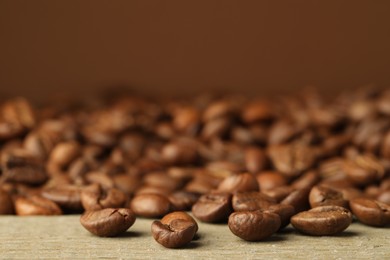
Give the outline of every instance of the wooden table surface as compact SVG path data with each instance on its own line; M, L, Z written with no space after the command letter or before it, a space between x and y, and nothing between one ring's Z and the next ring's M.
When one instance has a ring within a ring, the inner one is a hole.
M155 242L150 233L151 219L137 219L135 223L123 236L114 238L102 238L94 236L85 230L79 223L79 216L73 215L71 216L47 217L22 217L0 216L0 258L5 259L19 258L23 259L42 258L51 259L55 258L70 259L185 259L220 259L224 258L257 259L390 259L390 235L389 228L373 228L354 223L345 231L341 235L333 237L313 237L301 235L289 226L281 233L276 234L266 241L258 242L246 242L233 235L226 225L215 225L199 223L199 238L182 249L166 249Z

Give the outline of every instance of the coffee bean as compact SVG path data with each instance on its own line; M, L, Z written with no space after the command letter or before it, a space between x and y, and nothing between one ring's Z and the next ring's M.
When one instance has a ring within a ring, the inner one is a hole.
M98 236L105 237L111 237L119 235L127 231L135 222L136 218L134 214L130 209L124 208L108 208L95 211L86 211L80 218L80 222L84 228L93 234Z
M254 123L260 121L265 121L269 120L273 117L274 113L273 113L271 104L266 101L259 100L261 101L259 101L254 102L250 103L245 107L244 107L242 112L241 117L244 122L248 124Z
M25 128L29 129L35 126L36 122L36 119L35 112L31 105L26 99L22 98L16 98L11 100L10 100L2 105L2 114L5 121L23 126Z
M185 164L189 164L193 163L196 159L197 155L197 152L195 148L192 144L188 143L180 142L173 142L167 144L162 148L161 155L164 162L170 165L174 164L176 165Z
M291 217L295 214L295 210L293 206L285 204L273 204L275 205L271 205L263 211L277 214L280 218L281 223L280 228L281 229L282 229L287 226L290 222Z
M302 211L306 210L310 208L309 201L309 195L310 189L299 189L292 192L285 198L279 203L284 204L285 204L293 206L295 210L295 213L298 213Z
M159 221L155 221L152 223L151 230L153 237L157 242L165 247L170 248L179 248L184 246L191 242L196 232L196 225L191 221L183 219L174 219L168 224L164 224Z
M320 181L320 177L318 173L315 171L309 171L303 174L298 178L291 183L291 187L295 189L303 189L307 188L310 189Z
M23 183L27 184L36 185L42 184L46 181L48 177L44 169L43 163L39 159L32 157L28 151L18 149L13 151L9 153L2 154L1 162L1 166L3 170L2 178L6 181L11 182Z
M244 173L242 174L234 175L226 178L220 183L217 190L220 192L242 192L257 191L259 190L258 185L256 178L253 174L248 173Z
M69 165L74 159L80 155L81 151L80 145L77 142L73 141L69 141L71 142L63 142L56 145L52 151L50 155L49 161L59 166L60 167L65 167Z
M343 207L335 206L321 206L312 209L308 211L301 212L291 218L291 222L294 227L300 232L310 235L318 236L335 235L345 230L349 226L352 221L352 215L349 210Z
M235 212L236 211L249 211L260 210L268 209L271 205L276 204L276 200L270 197L259 192L247 192L243 193L242 192L238 193L235 193L232 198L232 206Z
M353 213L357 218L361 222L367 225L381 227L390 224L390 205L375 200L362 198L358 198L350 201L350 207Z
M281 174L277 172L271 171L263 171L256 175L256 178L260 188L260 191L264 191L269 190L286 185L287 185L287 179Z
M309 202L311 207L313 208L321 206L329 206L333 205L334 206L338 206L346 208L348 208L348 201L343 198L343 193L331 188L323 186L316 186L311 189L309 196Z
M272 189L262 190L261 192L274 200L279 203L280 202L290 195L292 193L296 190L290 186L281 186Z
M98 210L106 208L118 208L122 207L125 203L127 199L126 194L119 190L114 188L106 190L104 190L97 184L95 184L82 190L80 196L82 205L85 210Z
M273 145L268 147L268 153L270 158L276 169L287 177L296 177L300 175L303 171L307 170L315 164L316 160L315 154L309 146L301 144L286 144L284 145Z
M77 186L69 185L65 186L59 186L43 190L41 196L54 202L62 208L66 212L74 213L77 212L81 212L83 209L81 202L81 194L82 188Z
M160 217L168 213L172 210L172 206L168 199L164 196L155 194L142 194L134 197L131 202L130 207L136 215L148 218L153 218Z
M178 219L180 219L188 221L193 222L196 228L196 232L198 231L198 227L197 223L190 215L185 212L181 211L174 211L176 212L172 212L166 215L161 219L161 223L165 225L169 225L174 221Z
M372 183L382 179L385 173L385 170L383 166L376 158L372 156L367 154L368 155L360 155L353 159L347 160L344 163L344 170L350 180L355 184L360 186L364 186Z
M229 217L228 224L229 228L233 234L245 240L250 241L258 241L263 240L269 237L273 234L279 229L281 224L280 217L276 214L267 212L257 211L244 211L242 212L236 212L232 213Z
M185 191L178 191L169 195L168 198L172 205L175 210L191 210L192 206L196 203L200 196L198 193L189 192Z
M267 165L267 160L266 155L264 151L258 148L254 147L246 149L245 154L245 162L246 168L249 172L254 174L260 172L260 171L265 169Z
M4 190L0 187L0 215L11 214L15 213L14 212L14 207L13 203L12 198L8 192Z
M34 195L36 196L31 196L27 198L20 197L15 200L15 208L16 214L21 216L38 215L59 215L63 214L59 206L51 200L38 196Z
M193 205L192 210L192 214L198 219L204 222L213 223L226 221L229 215L232 211L231 201L232 195L225 193L219 193L215 194L210 194L202 195L197 202Z

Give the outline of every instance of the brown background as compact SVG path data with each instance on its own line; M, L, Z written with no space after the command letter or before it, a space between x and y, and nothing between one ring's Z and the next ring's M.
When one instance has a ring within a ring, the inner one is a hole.
M247 92L277 93L290 92L305 85L315 85L333 92L341 88L348 88L373 83L381 87L390 87L390 1L339 1L247 1L220 0L190 1L50 1L30 1L0 0L0 94L28 95L37 98L48 94L67 92L80 94L102 87L121 85L130 86L146 93L171 93L175 91L190 93L211 87Z

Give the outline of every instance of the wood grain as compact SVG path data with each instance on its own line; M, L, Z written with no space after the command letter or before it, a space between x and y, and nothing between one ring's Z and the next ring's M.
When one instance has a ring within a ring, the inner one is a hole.
M86 231L79 223L79 216L45 217L20 217L4 216L0 217L0 259L11 259L20 258L24 259L41 258L51 259L55 258L70 259L95 259L99 258L108 259L217 259L228 258L255 259L390 259L390 234L389 229L372 228L354 222L342 235L334 237L309 237L297 233L290 227L266 241L253 243L243 241L233 235L226 225L214 225L199 223L199 238L184 249L166 249L155 242L150 233L151 219L138 219L125 235L115 238L102 238L96 237Z

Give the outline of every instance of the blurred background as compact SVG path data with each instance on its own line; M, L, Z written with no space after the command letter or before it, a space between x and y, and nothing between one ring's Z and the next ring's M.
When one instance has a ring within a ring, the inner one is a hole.
M357 0L335 1L255 1L221 0L187 1L178 0L164 1L59 1L44 0L26 1L0 0L0 96L24 95L34 99L66 93L78 95L87 95L102 88L124 86L149 95L191 94L212 88L217 90L264 94L289 93L306 86L317 86L327 94L372 83L383 88L390 86L390 0L368 1Z

